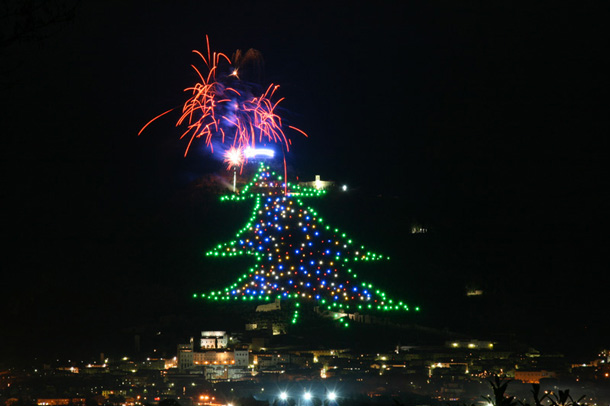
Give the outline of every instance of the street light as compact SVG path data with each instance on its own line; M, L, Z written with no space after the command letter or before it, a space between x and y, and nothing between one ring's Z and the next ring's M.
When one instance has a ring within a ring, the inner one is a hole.
M287 393L285 392L281 392L280 394L280 398L282 401L286 401L288 397Z
M327 395L327 399L332 402L336 400L337 396L335 392L329 392Z
M312 398L312 396L310 392L305 392L303 396L303 399L307 401L310 401Z

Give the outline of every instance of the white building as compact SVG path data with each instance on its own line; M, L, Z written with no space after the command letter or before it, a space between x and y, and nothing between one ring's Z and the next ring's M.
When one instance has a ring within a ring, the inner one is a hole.
M201 331L201 339L200 343L201 349L215 349L226 348L228 345L229 339L226 331Z
M335 185L333 181L322 181L320 175L315 175L315 179L314 181L304 182L299 182L299 184L303 186L312 187L318 190L323 190L328 189Z
M231 365L206 365L204 368L204 375L207 380L212 381L233 380L240 379L246 376L251 374L247 369L238 367Z
M206 376L210 375L219 380L226 379L234 379L244 374L250 364L250 351L248 345L239 345L232 351L227 349L229 338L225 331L203 331L201 341L201 350L194 351L194 339L190 338L190 343L186 344L179 344L177 348L176 367L183 372L198 373L205 373Z
M235 349L234 354L234 361L235 361L234 365L240 367L248 367L250 362L250 354L249 349L246 347L239 349Z
M189 344L179 344L177 348L177 365L178 369L182 370L186 370L192 368L194 364L193 341L192 338Z
M271 311L280 310L281 309L280 300L276 299L273 303L258 305L256 309L256 312L267 312Z

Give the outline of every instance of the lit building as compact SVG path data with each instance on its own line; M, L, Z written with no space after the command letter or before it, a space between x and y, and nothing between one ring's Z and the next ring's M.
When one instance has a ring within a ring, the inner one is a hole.
M250 374L248 370L244 368L240 368L230 365L208 365L204 367L204 375L206 380L211 381L235 380L240 379Z
M281 309L280 300L276 299L273 303L258 305L256 309L256 312L266 312L279 310Z
M200 345L202 349L213 349L226 348L229 340L226 331L202 331Z
M247 368L250 360L250 352L248 346L238 346L233 351L224 349L228 340L226 332L202 332L205 333L215 333L209 335L210 342L205 342L202 346L202 351L194 351L192 338L189 344L180 344L177 348L176 366L181 372L204 367L208 371L207 367L222 366L233 366L239 368ZM214 376L221 376L224 369L214 368L210 368ZM209 349L210 345L219 345L224 346L217 349ZM214 344L210 341L214 339Z
M73 406L85 405L86 398L40 398L36 400L38 406L62 406L75 405Z
M191 368L194 364L193 342L192 338L189 344L179 344L177 350L177 366L179 370L186 370Z
M247 346L241 346L243 347L235 348L234 352L234 356L235 366L242 367L247 367L250 363L250 352Z
M333 181L325 181L321 180L320 175L315 175L315 179L314 181L306 182L299 182L299 185L308 187L312 187L318 190L325 190L330 188L335 185Z
M540 380L544 378L556 378L556 373L544 370L537 371L533 371L515 370L515 374L514 379L520 381L524 383L536 384L540 383Z
M193 365L232 365L235 363L233 351L207 351L203 352L193 352Z
M453 348L470 349L493 349L493 342L489 341L484 341L473 339L469 340L463 340L449 341L445 342L445 347Z
M285 365L290 363L290 354L270 353L261 353L259 354L255 354L253 359L253 363L262 369L274 367L281 365Z

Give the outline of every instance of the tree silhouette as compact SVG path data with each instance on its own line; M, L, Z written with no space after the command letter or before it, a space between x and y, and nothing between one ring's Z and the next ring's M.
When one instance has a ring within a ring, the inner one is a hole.
M502 380L500 377L496 376L490 382L492 388L493 396L483 396L491 405L496 406L516 406L517 402L514 396L509 396L505 393L510 380Z
M578 400L574 400L570 394L568 389L563 391L559 389L558 394L554 394L550 397L552 406L580 406L587 405L584 403L580 403L585 397L585 395L581 396Z
M540 397L540 385L538 384L532 384L532 394L534 402L533 405L534 406L542 406L543 402L548 396L548 394L544 394ZM523 406L532 406L528 402L518 402Z

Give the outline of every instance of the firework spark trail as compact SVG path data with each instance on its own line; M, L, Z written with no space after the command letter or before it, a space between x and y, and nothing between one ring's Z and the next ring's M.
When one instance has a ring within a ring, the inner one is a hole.
M149 124L150 124L157 119L169 113L175 109L173 108L171 109L166 111L160 114L152 119L138 132L138 136L147 128Z
M176 123L176 127L185 125L186 129L179 138L188 140L184 156L187 155L195 139L202 137L206 146L214 153L214 142L224 143L229 140L232 145L224 162L235 162L236 153L243 158L238 165L243 165L245 158L243 152L246 147L255 147L257 143L273 143L280 144L282 151L289 151L291 143L282 128L282 118L275 112L283 97L273 103L272 99L279 86L272 84L258 97L252 95L248 86L241 81L238 74L239 66L233 67L234 63L223 53L211 52L208 35L206 38L206 55L196 50L192 51L202 59L207 71L204 75L196 66L191 65L200 81L183 90L191 94L183 105L180 117ZM247 59L248 55L258 55L257 51L249 50L244 60L239 51L235 55L235 64ZM154 121L175 109L171 109L151 119L140 131L138 136ZM298 132L307 137L305 132L293 126L287 127ZM224 75L226 61L228 73Z

